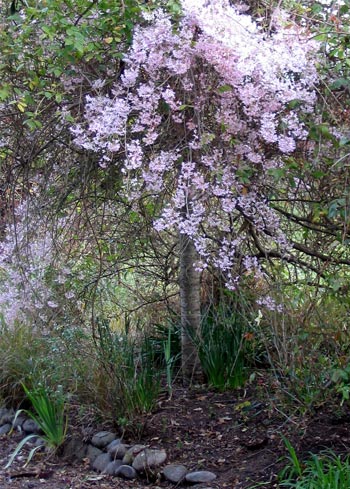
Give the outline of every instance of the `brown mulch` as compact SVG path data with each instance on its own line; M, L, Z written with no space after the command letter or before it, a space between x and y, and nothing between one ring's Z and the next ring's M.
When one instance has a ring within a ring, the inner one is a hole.
M246 489L258 483L264 482L267 488L278 487L277 475L283 466L281 458L287 454L280 434L288 438L301 457L328 448L340 453L350 452L350 411L347 407L333 406L322 406L317 413L296 416L289 415L274 407L273 392L267 397L266 389L252 389L220 393L203 387L190 389L176 388L169 400L166 396L159 401L157 409L145 419L141 440L143 444L166 449L169 463L183 463L190 469L207 469L218 475L214 483L194 487L213 488L235 488ZM29 449L24 450L9 469L4 468L11 454L22 437L18 432L0 437L0 489L87 489L91 488L110 489L169 488L175 486L158 477L152 480L127 481L94 473L89 468L88 463L69 463L58 457L47 459L45 453L37 453L27 467L23 468ZM135 443L141 441L128 435L125 442Z

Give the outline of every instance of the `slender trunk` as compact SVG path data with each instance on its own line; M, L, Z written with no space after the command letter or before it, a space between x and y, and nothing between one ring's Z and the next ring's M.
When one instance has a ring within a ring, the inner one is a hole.
M198 258L198 254L192 241L186 236L182 234L180 237L180 265L179 276L180 294L181 322L182 332L181 336L182 350L182 373L184 384L190 384L193 380L197 381L200 380L202 376L196 343L200 336L200 273L195 269L194 264Z

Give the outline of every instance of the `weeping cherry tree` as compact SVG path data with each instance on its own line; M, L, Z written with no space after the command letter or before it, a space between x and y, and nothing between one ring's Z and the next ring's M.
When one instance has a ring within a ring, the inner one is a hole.
M224 275L227 289L235 289L243 272L259 277L263 273L260 265L261 251L256 243L263 243L265 249L288 257L292 247L281 229L279 217L269 204L269 190L274 184L272 176L297 149L306 142L309 133L301 117L314 110L317 75L315 64L317 46L310 42L300 28L283 18L274 18L274 32L265 32L248 16L240 13L225 0L213 2L183 0L183 17L177 24L162 10L145 17L145 23L135 30L132 45L124 59L125 70L111 92L103 93L104 80L100 81L102 95L86 98L84 119L72 129L76 145L99 154L101 168L117 165L123 177L123 193L136 209L139 199L154 199L162 203L154 220L154 227L159 233L175 229L179 237L179 280L182 323L183 374L188 380L198 368L198 359L192 339L200 332L200 273L208 267L215 267Z

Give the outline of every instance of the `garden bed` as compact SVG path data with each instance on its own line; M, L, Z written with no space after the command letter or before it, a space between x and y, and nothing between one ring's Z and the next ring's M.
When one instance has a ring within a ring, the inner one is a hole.
M285 464L280 458L288 454L280 434L286 436L295 448L300 457L306 457L309 452L317 453L328 447L339 453L348 453L350 445L350 413L347 406L340 407L338 403L333 406L321 406L317 412L300 415L283 412L274 408L273 397L275 392L270 392L268 397L263 387L220 393L204 388L194 388L190 390L176 387L170 400L166 397L159 401L156 410L142 419L143 429L136 434L126 434L124 440L128 443L141 442L148 446L166 449L168 463L184 464L189 470L209 470L217 475L217 479L209 484L194 486L204 488L247 488L265 481L267 487L278 487L277 475ZM78 462L60 457L47 458L45 453L37 453L27 467L23 468L30 447L25 449L9 469L4 468L11 454L23 436L16 431L11 435L2 435L0 442L0 488L82 489L98 487L104 489L156 487L176 487L162 477L161 470L150 479L145 478L129 481L97 473L92 470L88 459ZM86 440L100 429L112 428L102 423L81 425L78 420L73 428L75 437L78 433ZM73 412L70 419L75 419Z

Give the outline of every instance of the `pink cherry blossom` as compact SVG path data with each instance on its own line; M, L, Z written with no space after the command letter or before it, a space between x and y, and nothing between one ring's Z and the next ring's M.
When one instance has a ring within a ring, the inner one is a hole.
M87 98L84 121L72 129L76 145L101 153L103 164L112 164L114 154L124 176L124 194L131 202L143 195L162 196L163 208L155 219L154 226L159 231L175 228L192 239L200 256L196 268L203 269L210 264L220 269L226 277L228 287L235 288L239 279L240 267L255 274L263 273L252 250L251 235L244 229L252 229L269 249L288 253L289 243L280 228L279 218L269 204L266 190L271 184L269 170L283 166L283 159L297 150L299 142L307 139L307 129L299 117L301 113L311 111L316 99L314 87L318 80L315 59L316 45L308 39L300 29L292 27L284 30L282 22L274 34L267 36L254 21L231 6L229 0L183 0L184 16L176 27L171 18L160 10L150 16L147 25L136 27L132 45L124 60L126 67L123 75L114 88L113 97ZM298 100L297 108L291 109L291 102Z

